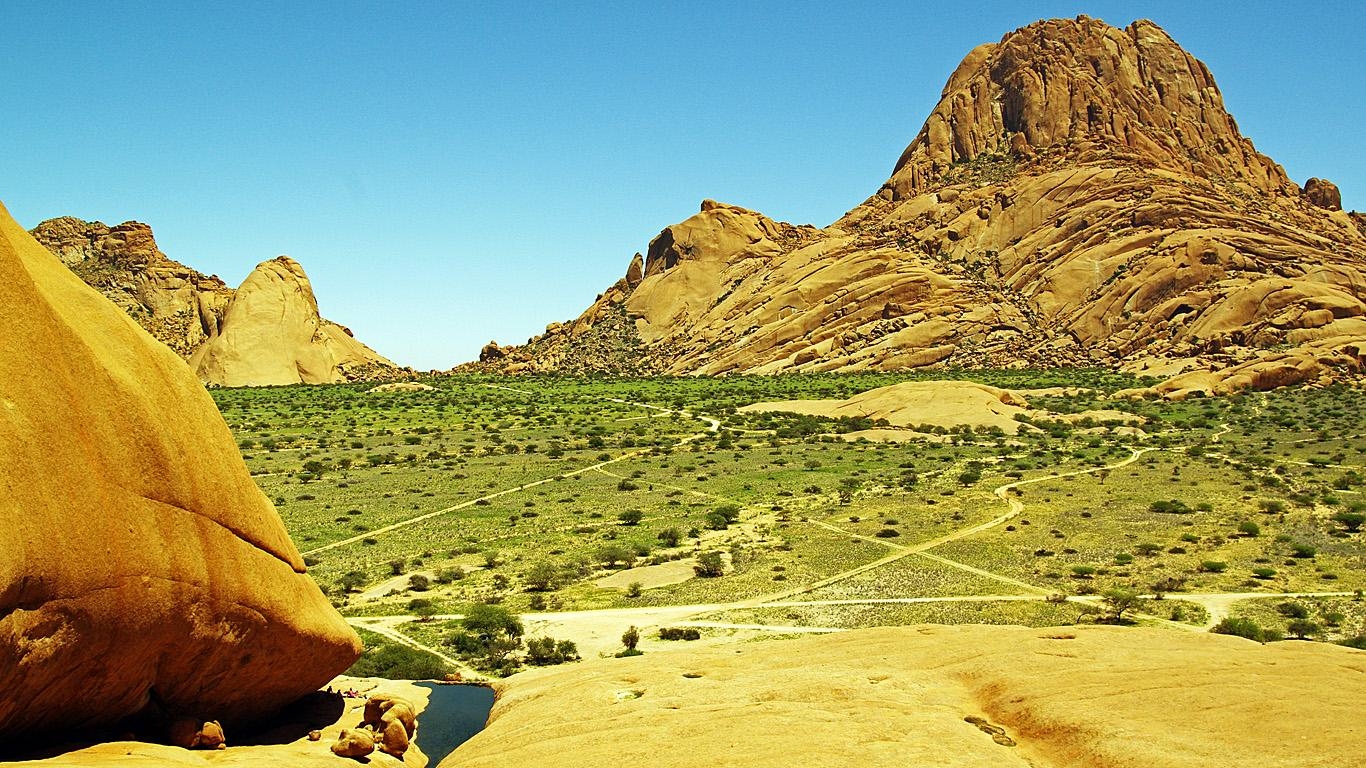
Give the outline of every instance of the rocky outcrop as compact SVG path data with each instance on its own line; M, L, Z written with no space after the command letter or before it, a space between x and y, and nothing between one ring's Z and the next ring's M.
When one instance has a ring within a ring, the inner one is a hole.
M62 217L42 222L30 232L37 241L54 253L85 282L98 290L122 309L156 338L184 357L219 333L225 312L234 292L215 276L207 276L168 258L157 246L151 228L146 224L131 221L112 227L71 217Z
M1316 339L1366 337L1366 228L1361 217L1333 209L1333 185L1316 180L1303 191L1239 132L1208 70L1150 22L1139 21L1122 30L1081 17L1035 23L972 51L951 77L936 107L878 192L824 230L775 222L759 213L707 201L699 214L664 230L649 246L637 284L618 280L580 317L528 342L483 369L592 370L679 373L888 370L935 366L1117 366L1148 358L1197 358L1200 366L1223 370L1252 361L1271 348L1301 347ZM630 354L584 353L612 341L635 348ZM1319 359L1325 370L1337 370L1338 356Z
M284 255L258 265L237 290L225 314L221 333L196 350L189 360L199 377L206 382L227 386L333 383L372 378L397 366L356 340L348 329L321 318L311 284L299 263Z
M1026 628L968 625L877 629L696 651L652 652L641 658L589 660L571 669L526 672L504 682L488 727L441 762L442 768L490 768L510 765L573 766L604 764L671 766L724 765L783 768L796 764L840 767L897 765L1128 768L1222 768L1233 765L1295 767L1361 765L1366 759L1357 713L1366 690L1366 653L1323 643L1287 642L1264 646L1240 638L1156 629L1109 627Z
M112 227L67 216L42 222L30 233L88 284L100 291L154 336L193 364L207 383L234 386L300 383L333 383L343 381L392 378L403 374L397 366L354 339L350 330L319 317L311 287L298 263L284 256L274 260L278 267L259 266L242 286L250 288L244 302L253 307L232 309L240 295L215 276L206 276L167 257L158 249L150 227L138 222L128 222ZM271 289L272 276L258 274L264 269L277 275L281 295L293 298L278 307L292 306L291 329L282 332L260 321L261 291ZM230 339L224 341L229 315L237 317ZM304 325L312 329L304 341L298 336Z
M1340 191L1337 186L1328 180L1316 178L1311 178L1306 181L1303 191L1305 198L1312 204L1331 211L1337 211L1342 209Z
M82 733L135 716L220 721L228 734L326 683L359 655L360 641L315 585L274 509L250 478L229 430L203 387L177 356L75 275L0 210L0 328L0 480L5 489L0 500L0 679L0 740L27 743L44 735Z

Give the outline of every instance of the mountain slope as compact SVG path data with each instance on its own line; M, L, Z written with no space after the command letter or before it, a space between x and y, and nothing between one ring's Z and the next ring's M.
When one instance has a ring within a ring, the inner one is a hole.
M973 50L952 75L935 109L876 194L824 230L775 222L753 211L705 201L700 213L661 232L642 259L575 322L553 326L521 348L502 348L481 367L508 370L611 370L622 361L653 372L703 373L912 368L939 363L966 366L1140 365L1152 358L1188 359L1191 367L1219 370L1256 362L1271 349L1294 358L1292 379L1314 378L1333 368L1359 369L1366 332L1366 220L1343 211L1332 183L1312 178L1303 190L1239 133L1208 70L1153 23L1139 20L1123 30L1083 17L1038 22ZM620 336L624 318L641 349L617 356L593 344L604 321ZM1283 373L1251 384L1285 383Z
M350 330L320 317L311 285L298 262L283 256L260 265L235 292L215 276L206 276L167 257L157 246L150 226L130 221L113 227L68 216L42 222L30 233L86 283L99 290L159 340L189 361L204 382L230 386L333 383L361 379L391 378L400 373L398 366L353 338ZM276 315L262 314L267 305Z

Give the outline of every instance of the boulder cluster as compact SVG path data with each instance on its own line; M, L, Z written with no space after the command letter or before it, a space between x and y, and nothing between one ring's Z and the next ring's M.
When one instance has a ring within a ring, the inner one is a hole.
M374 694L366 701L363 721L361 727L342 730L337 741L331 748L332 752L340 757L361 758L372 754L376 749L391 756L402 759L415 735L416 729L416 713L412 703L403 698L386 694Z

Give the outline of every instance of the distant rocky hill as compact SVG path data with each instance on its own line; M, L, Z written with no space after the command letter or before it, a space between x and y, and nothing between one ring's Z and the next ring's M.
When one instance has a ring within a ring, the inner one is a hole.
M188 361L204 382L229 386L332 383L355 380L392 378L403 373L396 365L354 338L348 329L320 317L310 282L299 264L285 256L261 263L235 292L216 276L206 276L171 259L159 250L149 225L131 221L112 227L69 216L41 222L30 234L61 259L79 278L105 295L154 336Z
M1359 371L1366 360L1366 216L1342 211L1337 187L1318 178L1299 186L1239 132L1208 69L1151 22L1138 20L1123 30L1082 17L1034 23L971 51L950 78L939 103L877 192L827 228L785 224L742 208L705 200L698 214L665 230L582 315L516 347L488 346L469 370L701 373L899 369L941 364L967 367L1080 365L1196 371L1171 392L1272 386Z

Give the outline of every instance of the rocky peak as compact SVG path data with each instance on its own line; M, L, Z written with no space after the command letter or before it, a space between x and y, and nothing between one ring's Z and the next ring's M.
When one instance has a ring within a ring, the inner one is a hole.
M1206 66L1185 51L1158 25L1142 19L1121 30L1085 16L1041 21L1007 34L998 43L981 45L969 53L950 78L935 109L897 163L887 187L895 200L933 189L951 166L987 155L1011 155L1028 158L1040 153L1060 154L1070 161L1110 156L1146 167L1242 181L1263 192L1296 192L1281 167L1257 152L1225 109L1219 89Z
M397 366L354 338L349 330L321 317L311 283L300 264L286 255L260 263L238 288L226 310L220 332L195 351L190 360L201 380L226 386L331 383L371 377L378 371L393 371Z
M150 226L141 222L129 221L110 227L98 221L88 222L75 217L66 216L44 221L31 231L34 238L70 266L92 261L127 267L136 267L171 262L158 248Z

